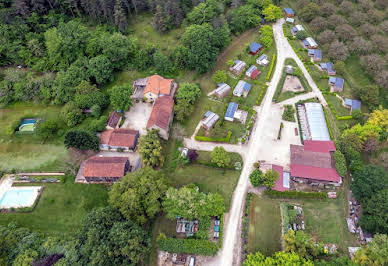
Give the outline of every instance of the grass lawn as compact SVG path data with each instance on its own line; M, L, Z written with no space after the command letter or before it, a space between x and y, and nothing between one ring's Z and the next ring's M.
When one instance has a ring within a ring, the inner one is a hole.
M34 231L38 231L50 235L61 235L74 233L87 213L91 211L95 207L106 206L108 197L106 188L102 185L96 185L74 184L72 178L65 183L57 184L44 184L46 188L44 190L39 202L33 212L29 213L2 213L0 216L0 225L5 225L11 222L16 222L19 226L28 228Z
M58 106L28 103L16 103L5 108L0 109L0 169L7 171L14 169L21 170L30 170L44 168L47 170L56 170L54 163L60 160L66 155L66 151L63 145L63 139L60 137L48 143L42 144L42 141L33 134L12 134L10 128L13 122L19 120L23 117L39 117L47 119L58 119L62 107Z
M238 181L240 175L240 171L234 170L229 170L197 164L190 164L183 166L181 166L175 162L174 156L176 149L176 140L171 138L166 145L166 160L163 169L172 186L179 188L185 185L193 183L197 185L201 191L206 193L210 192L214 193L217 192L224 197L226 210L229 210L232 196L235 187ZM206 152L198 151L199 156L198 160L208 160L210 163L210 152ZM232 161L242 161L241 156L231 152L231 157Z
M156 240L160 233L164 233L168 237L172 237L176 236L176 222L177 221L168 219L167 216L163 215L164 216L160 216L155 220L154 225L152 229L152 243L153 243L150 256L149 257L149 261L148 265L153 266L157 266L157 251Z
M171 50L176 47L179 43L180 38L184 31L184 28L173 29L165 33L161 33L155 30L153 26L153 14L147 13L142 13L140 14L131 16L131 20L129 22L129 30L138 40L140 44L144 45L147 43L158 46L160 47L162 51Z
M291 76L286 73L284 67L282 75L276 89L275 96L274 94L273 101L277 103L278 103L301 94L307 93L312 91L312 89L308 83L304 75L298 76L298 78L304 90L304 91L299 92L287 91L282 92L284 84L284 83L287 77L287 76ZM297 64L294 59L290 58L285 59L285 66L290 65L294 67L294 72L296 68L298 68Z
M276 252L281 250L281 217L280 212L279 201L277 200L270 199L264 196L255 195L252 200L250 208L250 221L248 239L248 248L249 252L255 252L259 251L265 255L269 256Z
M44 168L48 171L59 171L53 166L51 169L51 165L57 161L65 157L66 153L66 149L63 145L45 144L44 145L40 144L30 143L9 142L5 143L0 143L0 169L7 171L14 169L21 171L37 169Z
M195 110L189 119L184 124L186 131L186 135L190 136L201 119L204 113L208 110L215 110L222 117L226 100L225 98L222 102L215 102L206 95L217 87L212 78L212 74L217 70L221 70L228 71L229 68L227 64L229 60L241 59L247 63L247 68L254 63L257 56L250 55L246 52L246 48L253 42L259 40L258 28L254 29L250 30L239 36L233 38L232 43L219 55L215 65L211 71L206 74L200 79L200 83L202 91L202 95L198 102L197 102ZM260 93L270 67L268 65L265 67L258 67L261 73L256 80L246 80L253 85L247 98L238 99L231 99L249 108L256 104L256 100ZM224 123L223 127L226 131L231 129L233 133L230 141L235 143L245 129L245 126L238 123ZM275 42L272 47L263 50L260 54L265 53L271 62L272 56L276 51ZM228 78L228 84L234 89L233 85L237 83L239 79Z
M342 105L342 101L339 98L334 95L328 95L330 94L326 95L327 98L333 106L336 111L338 116L346 116L350 115L350 109L347 108Z
M281 222L279 206L280 202L287 202L301 206L303 208L306 227L306 232L310 234L315 240L325 243L332 243L337 244L342 254L347 253L347 247L357 245L357 240L355 236L348 232L345 218L347 209L347 203L343 189L337 199L317 200L287 200L271 199L265 196L255 196L252 201L250 217L250 225L248 245L250 252L259 251L269 255L274 252L280 249L280 242Z

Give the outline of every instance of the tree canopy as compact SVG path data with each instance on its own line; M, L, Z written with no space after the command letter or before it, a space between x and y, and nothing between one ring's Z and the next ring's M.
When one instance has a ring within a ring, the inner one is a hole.
M388 175L383 168L377 166L371 165L366 165L359 171L354 171L353 176L354 181L352 182L351 187L352 191L357 199L363 201L368 199L375 195L379 191L388 188Z
M373 239L373 241L368 243L367 245L360 248L355 254L354 261L359 265L384 265L388 264L388 238L387 234L376 234Z
M176 189L171 187L167 190L165 199L163 203L164 210L167 214L170 219L174 219L179 216L185 219L198 219L202 217L213 216L221 216L225 210L224 199L219 194L215 193L210 193L206 194L199 191L198 187L194 185L189 185L178 189Z
M116 182L109 193L109 201L111 205L119 209L123 216L130 220L134 221L141 225L155 218L156 214L161 211L161 203L167 189L167 180L164 175L150 168L146 167L139 170L133 173L129 173L122 178L120 182Z
M197 84L191 83L182 83L175 97L177 102L174 108L175 112L176 118L179 121L184 121L194 110L194 105L196 101L200 96L201 94L201 90Z
M276 253L270 257L266 257L262 254L260 252L252 253L248 255L246 260L243 262L243 266L262 266L266 265L271 266L279 265L288 266L296 265L307 266L313 266L314 264L313 262L304 258L293 252L286 252L282 251Z
M231 158L227 151L221 146L216 146L211 153L211 162L216 164L219 168L220 167L224 168L230 165Z
M64 143L65 147L68 148L72 147L77 149L84 150L95 150L95 151L99 150L99 141L98 137L94 134L87 131L81 130L71 130L66 133Z
M156 129L151 129L153 130L148 131L146 135L145 135L140 138L138 148L139 146L139 152L142 159L143 164L146 166L156 167L160 166L163 162L164 158L162 152L162 148L158 132Z
M118 211L109 207L92 210L85 219L77 235L77 243L76 247L80 253L79 262L82 265L136 265L144 261L144 257L148 252L150 248L150 240L147 234L143 229L132 222L124 219Z
M388 189L386 188L373 194L371 198L367 199L363 199L362 214L360 219L360 223L362 227L369 232L374 233L388 233ZM388 175L386 181L388 181Z
M111 104L114 109L118 111L127 111L132 105L132 98L131 98L133 91L132 86L129 84L125 84L120 86L115 86L111 89L110 94L110 98Z

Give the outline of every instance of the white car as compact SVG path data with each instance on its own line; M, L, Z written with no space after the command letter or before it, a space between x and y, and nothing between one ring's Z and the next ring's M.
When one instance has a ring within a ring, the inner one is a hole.
M189 260L189 266L195 266L195 257L193 256L191 256Z

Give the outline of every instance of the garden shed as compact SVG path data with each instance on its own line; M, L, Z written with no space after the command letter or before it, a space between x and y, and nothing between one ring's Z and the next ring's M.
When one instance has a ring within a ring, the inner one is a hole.
M251 88L251 84L248 83L242 80L240 80L237 84L233 92L233 95L239 97L244 96L246 98Z
M222 98L228 95L231 89L231 88L228 84L224 83L220 83L216 89L214 94L215 94L216 97L221 98Z

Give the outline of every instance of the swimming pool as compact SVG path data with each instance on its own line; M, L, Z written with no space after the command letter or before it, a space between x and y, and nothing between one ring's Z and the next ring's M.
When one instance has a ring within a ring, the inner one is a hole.
M19 127L19 131L34 131L36 122L37 121L36 118L26 118L22 120Z
M9 208L28 207L33 205L39 193L39 189L42 187L12 187L5 191L4 193L1 197L0 202L0 208Z

